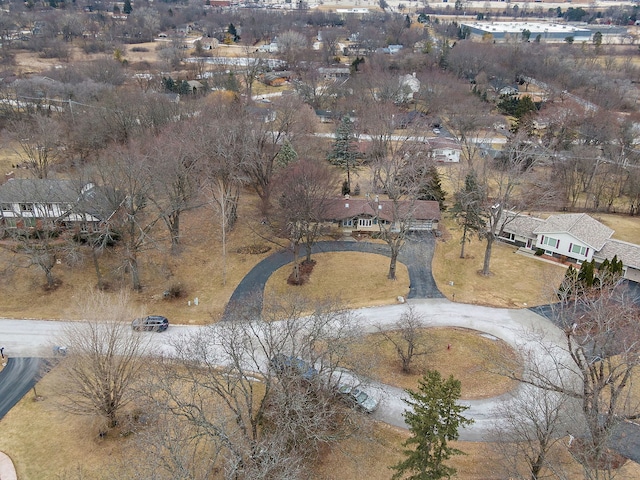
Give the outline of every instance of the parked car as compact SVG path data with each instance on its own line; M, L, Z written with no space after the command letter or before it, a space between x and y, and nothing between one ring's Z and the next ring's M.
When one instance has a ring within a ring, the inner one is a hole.
M161 332L167 330L169 325L169 322L167 318L163 316L154 315L151 315L141 318L134 319L132 323L132 329L135 331L152 331Z
M347 402L360 408L368 413L371 413L377 409L379 403L377 399L373 397L370 393L364 391L363 387L360 385L356 387L346 384L341 384L338 388L339 392Z
M282 354L276 354L270 361L270 367L276 372L280 374L288 372L292 372L300 376L307 381L311 381L318 375L318 371L308 363L302 359L294 356L289 356Z
M356 387L343 383L338 386L338 391L348 403L354 405L368 413L374 412L377 408L379 403L377 399L370 394L364 391L361 385Z
M434 134L439 135L441 132L439 128L433 128L433 130L432 130Z

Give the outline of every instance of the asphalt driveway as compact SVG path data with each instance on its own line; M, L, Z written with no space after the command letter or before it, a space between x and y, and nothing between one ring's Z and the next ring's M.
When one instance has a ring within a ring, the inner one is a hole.
M40 369L41 363L40 358L20 357L13 357L8 359L7 365L0 373L0 418L1 420L36 383L41 373Z
M430 233L410 235L400 253L398 260L407 266L409 272L410 284L409 299L417 298L444 298L437 287L431 272L431 266L435 245L435 237ZM243 278L233 293L227 305L223 318L228 319L237 309L250 305L257 311L261 311L262 305L262 296L265 285L273 272L292 261L292 253L287 250L281 250L262 260ZM377 254L390 257L388 245L368 242L330 241L322 241L315 244L312 249L312 254L320 253L350 251ZM302 251L301 256L305 255L307 251Z

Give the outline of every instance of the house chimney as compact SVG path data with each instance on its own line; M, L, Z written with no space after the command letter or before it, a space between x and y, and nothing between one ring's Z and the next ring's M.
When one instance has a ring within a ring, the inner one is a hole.
M375 197L375 202L378 203L379 201L379 196L377 193Z
M345 208L349 208L349 203L345 203Z

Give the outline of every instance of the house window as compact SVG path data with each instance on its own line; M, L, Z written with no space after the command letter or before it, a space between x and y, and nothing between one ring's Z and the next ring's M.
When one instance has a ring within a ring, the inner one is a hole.
M542 243L543 245L547 245L557 248L558 242L558 240L552 237L544 237Z
M33 204L29 204L23 203L21 204L20 205L20 210L24 212L33 212Z
M352 227L354 222L353 223L353 219L346 219L342 220L342 226L345 227Z
M358 218L358 226L361 227L371 227L373 223L371 219L364 218L360 218L359 220Z
M574 244L571 249L571 253L573 253L581 255L586 255L586 247L579 245Z

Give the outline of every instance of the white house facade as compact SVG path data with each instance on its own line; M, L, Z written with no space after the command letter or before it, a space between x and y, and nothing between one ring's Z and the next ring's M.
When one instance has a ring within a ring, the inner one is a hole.
M595 260L598 265L607 259L611 260L615 256L623 262L624 278L640 283L640 245L625 242L610 238L615 231L586 214L562 214L552 215L545 219L509 212L505 212L501 222L502 230L499 236L499 240L532 250L541 250L549 256L565 258L570 261L579 264L585 261Z

